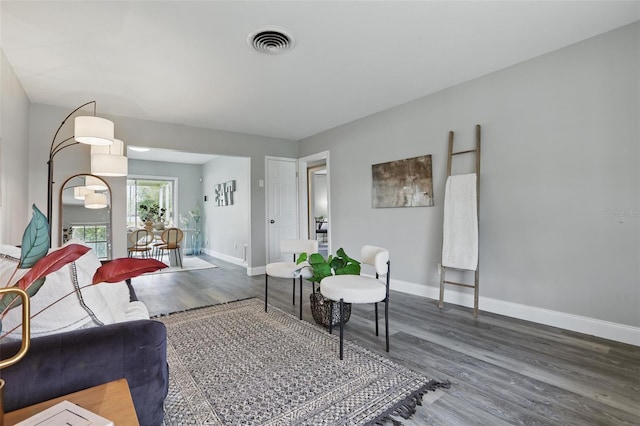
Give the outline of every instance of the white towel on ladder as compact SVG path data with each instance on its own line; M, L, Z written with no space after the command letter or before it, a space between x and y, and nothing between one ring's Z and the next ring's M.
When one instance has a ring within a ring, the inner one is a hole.
M476 271L478 263L478 225L477 204L476 173L470 174L454 175L447 178L445 190L443 232L442 263L444 267Z

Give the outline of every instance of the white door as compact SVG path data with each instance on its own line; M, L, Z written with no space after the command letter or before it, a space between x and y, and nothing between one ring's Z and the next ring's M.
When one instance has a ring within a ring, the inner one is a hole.
M280 250L280 240L285 239L298 239L298 215L297 192L297 160L281 158L266 158L267 177L266 181L267 192L266 196L267 208L267 263L290 260L290 257L284 258Z

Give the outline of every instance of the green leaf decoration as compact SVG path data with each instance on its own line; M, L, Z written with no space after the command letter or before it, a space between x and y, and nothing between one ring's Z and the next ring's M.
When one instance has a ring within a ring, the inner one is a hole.
M33 267L38 261L46 255L50 247L49 227L47 219L39 209L34 205L32 206L33 212L33 216L23 234L21 249L21 258L17 268L25 269Z
M299 264L306 261L307 259L307 253L305 252L301 253L300 253L298 258L296 262L296 264Z
M359 275L361 270L360 264L349 264L347 265L341 269L335 271L337 276L338 275L349 275L347 274L355 275Z

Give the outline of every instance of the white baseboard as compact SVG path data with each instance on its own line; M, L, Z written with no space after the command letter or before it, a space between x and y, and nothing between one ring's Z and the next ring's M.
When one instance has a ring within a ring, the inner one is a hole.
M244 260L240 258L235 257L222 253L221 253L207 249L203 249L202 251L206 254L213 257L223 260L227 262L241 266L247 266Z
M556 311L479 296L479 306L480 310L565 329L633 345L640 346L640 328L577 315ZM406 293L438 300L439 296L439 286L428 286L391 279L391 289ZM473 294L460 292L448 286L445 292L444 302L473 308Z
M247 268L247 275L250 276L262 275L266 273L266 266L258 266L260 267Z

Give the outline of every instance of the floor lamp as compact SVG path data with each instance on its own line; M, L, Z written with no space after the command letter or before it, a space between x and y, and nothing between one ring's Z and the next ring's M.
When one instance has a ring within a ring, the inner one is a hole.
M91 145L109 145L113 144L114 136L114 124L112 121L102 118L96 116L96 101L92 101L79 106L66 116L58 128L51 143L48 162L48 182L47 205L47 218L49 226L49 238L51 242L52 209L53 199L53 181L54 157L61 151L71 146L81 143ZM75 118L74 127L74 135L59 142L55 142L60 131L70 117L82 108L93 103L93 116L79 116Z

